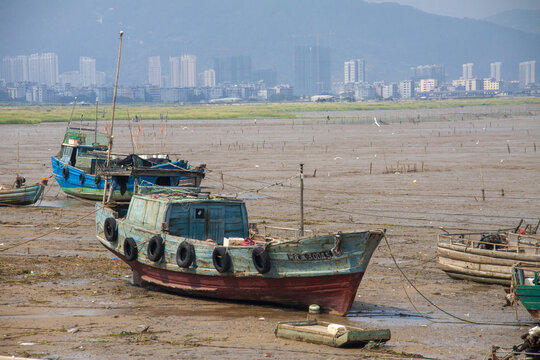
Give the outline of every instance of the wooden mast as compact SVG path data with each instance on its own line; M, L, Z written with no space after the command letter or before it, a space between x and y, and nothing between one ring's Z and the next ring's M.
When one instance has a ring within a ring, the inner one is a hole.
M113 139L113 133L114 121L115 107L117 91L118 79L121 54L123 31L120 31L119 49L117 66L115 82L113 98L112 116L110 133L108 147L106 167L109 168L112 147ZM105 180L104 186L103 199L103 203L105 203L107 191L108 181L108 175ZM110 193L109 198L110 199L114 190L113 188Z

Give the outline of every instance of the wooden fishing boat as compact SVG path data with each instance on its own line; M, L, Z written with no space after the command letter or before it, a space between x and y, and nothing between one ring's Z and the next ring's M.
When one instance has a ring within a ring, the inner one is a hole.
M336 347L362 347L371 341L382 343L387 342L391 337L391 333L389 329L366 329L347 325L347 326L325 322L317 320L307 320L305 321L299 321L279 322L274 330L275 336L282 338Z
M540 322L540 281L539 277L540 271L540 265L536 264L518 263L512 267L512 278L511 291L517 301L518 299L531 315L536 322Z
M11 188L6 188L0 187L0 206L7 206L30 205L36 203L42 194L45 187L47 183L47 178L43 178L41 182L34 185L24 185L25 179L17 175L16 185Z
M446 234L439 235L437 247L437 254L440 268L453 278L470 280L478 282L504 285L509 286L512 278L512 266L517 262L525 262L540 265L540 236L502 231L493 232Z
M171 171L169 175L157 176L150 174L138 178L140 183L164 186L180 185L198 187L205 175L204 165L195 168L191 166L184 160L171 161L166 154L148 155L119 155L111 154L111 160L108 168L107 164L108 136L89 128L72 128L68 127L59 153L51 158L54 177L63 191L71 196L97 201L102 200L106 176L112 175L109 180L109 185L113 190L110 200L115 201L129 201L134 191L135 179L131 173L133 169L179 170L177 172Z
M224 299L274 303L292 306L306 306L318 303L324 310L343 315L349 311L355 298L358 287L374 251L385 234L382 230L364 231L313 236L293 236L286 238L250 233L245 203L239 200L186 192L180 188L156 189L140 187L143 193L134 195L128 206L96 204L96 230L98 240L109 250L129 265L133 271L134 282L139 283L147 282L173 289L181 293Z

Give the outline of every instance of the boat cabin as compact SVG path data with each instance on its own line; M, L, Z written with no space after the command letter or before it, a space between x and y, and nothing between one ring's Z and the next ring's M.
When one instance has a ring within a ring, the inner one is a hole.
M244 201L230 199L201 197L169 196L158 195L146 196L134 195L131 201L125 223L155 231L164 231L171 235L204 241L210 239L218 245L222 245L225 238L245 238L249 236L247 212Z
M108 139L106 135L95 131L91 129L77 129L67 128L60 151L56 158L62 162L78 168L91 174L95 174L97 168L105 166L106 160L105 152L108 148ZM95 152L101 153L101 159Z

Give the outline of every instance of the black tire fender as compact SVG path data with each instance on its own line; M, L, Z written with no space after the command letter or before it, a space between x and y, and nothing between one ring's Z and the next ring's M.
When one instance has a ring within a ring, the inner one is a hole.
M110 217L105 220L104 225L104 230L105 238L110 242L116 242L118 237L117 224L115 219L111 217Z
M136 243L134 239L130 237L127 237L124 241L124 255L127 261L132 261L137 259L138 255L138 248Z
M85 184L84 183L86 179L85 172L82 172L79 176L79 180L81 184Z
M255 247L252 253L252 260L255 267L259 273L263 274L268 272L271 268L271 262L270 257L268 252L265 248L258 246L260 247Z
M187 241L183 241L177 248L176 257L176 261L179 267L184 268L189 268L193 262L195 258L195 250L193 245Z
M229 255L226 247L216 247L213 251L212 258L214 266L219 273L224 273L230 271L230 270L232 263L230 255Z
M155 262L159 261L162 257L164 252L164 245L162 237L158 235L154 235L149 241L147 247L147 255L148 259L154 262Z
M64 165L62 170L62 174L63 178L67 180L69 176L69 169L67 165Z
M96 186L100 184L101 180L101 176L99 175L95 175L94 180L94 182Z

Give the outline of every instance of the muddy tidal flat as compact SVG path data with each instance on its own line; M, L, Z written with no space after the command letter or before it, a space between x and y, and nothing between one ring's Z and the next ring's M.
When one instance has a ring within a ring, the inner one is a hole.
M181 120L168 122L165 139L158 119L137 123L132 143L126 120L115 123L114 151L125 154L167 152L194 165L207 164L208 174L203 184L216 194L237 195L246 201L250 219L278 226L297 228L299 224L299 163L303 163L306 176L304 194L306 227L316 233L386 228L388 244L381 242L360 285L351 313L345 317L326 314L319 315L323 321L369 328L390 328L393 337L384 345L358 349L340 349L275 338L273 331L277 321L305 320L307 311L276 306L211 300L188 297L132 285L130 268L100 245L95 236L93 204L67 198L52 178L41 202L31 207L0 207L0 355L52 359L361 359L437 358L442 359L485 359L494 344L506 350L518 344L531 319L523 307L505 307L504 287L451 279L437 267L436 245L441 226L449 231L485 231L516 226L520 219L535 225L540 213L540 105L534 105L480 106L433 110L360 111L304 113L294 119ZM31 184L52 173L50 157L58 153L67 123L45 123L33 125L0 125L0 184L12 185L17 171ZM448 316L430 304L402 278L390 254L419 291L433 303L456 317ZM11 245L30 240L16 248Z

